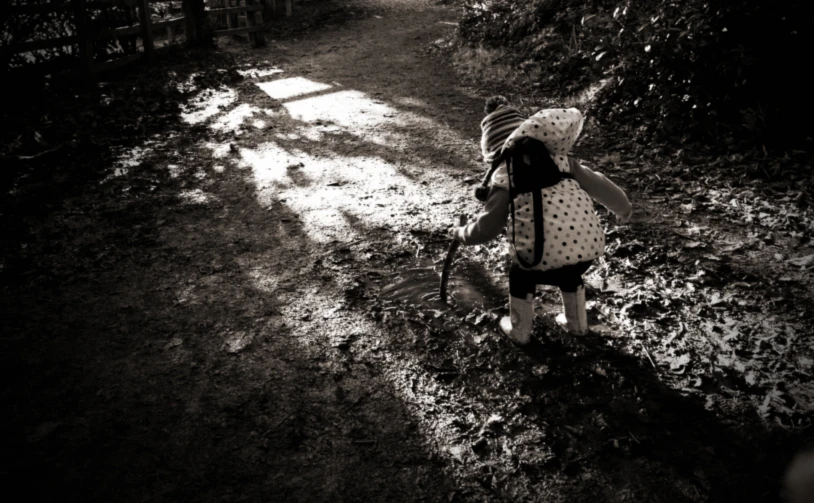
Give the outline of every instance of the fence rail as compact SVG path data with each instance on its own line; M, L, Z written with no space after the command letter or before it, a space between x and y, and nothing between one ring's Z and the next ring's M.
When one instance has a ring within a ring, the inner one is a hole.
M182 17L152 22L148 4L167 3L166 0L71 0L67 2L32 4L7 4L7 16L13 20L15 16L44 14L58 12L72 12L76 32L72 35L14 43L0 49L0 55L4 58L19 54L64 47L78 47L79 64L67 69L82 74L89 84L95 83L97 74L142 60L150 62L153 58L156 33L166 31L168 40L174 40L177 28L184 26L186 19ZM213 31L215 36L227 36L247 34L255 46L264 45L263 31L268 25L269 18L277 14L277 4L285 3L285 16L291 16L293 0L256 0L235 0L242 5L213 8L205 12L212 17L225 17L227 28ZM138 9L138 24L98 30L91 28L89 11L97 11L121 6ZM141 39L142 51L124 55L114 60L97 62L94 55L94 42L137 36ZM44 62L32 66L46 71L66 66L64 62L53 64ZM33 68L24 68L23 73L31 73ZM246 26L240 26L240 21L244 21ZM259 13L261 21L256 20Z

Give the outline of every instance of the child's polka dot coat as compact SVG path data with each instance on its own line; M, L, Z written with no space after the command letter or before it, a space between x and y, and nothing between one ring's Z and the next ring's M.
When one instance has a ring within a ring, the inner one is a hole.
M591 197L572 179L564 179L556 185L542 189L543 211L543 226L545 237L542 259L533 270L549 270L598 258L604 251L604 233L594 209ZM543 109L528 119L509 136L504 146L523 137L531 137L544 143L561 172L570 173L570 168L567 154L582 130L583 116L577 109ZM527 262L532 262L535 242L532 202L532 194L527 193L516 196L514 217L515 242L512 246L513 261L518 264L517 253ZM509 176L505 163L493 174L492 185L509 191Z

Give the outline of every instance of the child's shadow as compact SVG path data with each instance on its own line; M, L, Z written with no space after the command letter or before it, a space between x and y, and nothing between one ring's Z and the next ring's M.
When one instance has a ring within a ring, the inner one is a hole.
M660 381L658 371L635 357L608 346L604 338L594 335L580 337L564 335L557 327L543 327L550 335L542 335L538 324L533 343L521 350L545 371L524 380L519 391L532 398L525 411L535 421L549 429L556 458L553 465L564 474L582 479L574 486L571 501L594 500L610 488L617 494L626 493L636 496L639 501L779 501L781 474L795 448L793 435L768 430L756 414L726 418L704 408L704 397L684 395Z

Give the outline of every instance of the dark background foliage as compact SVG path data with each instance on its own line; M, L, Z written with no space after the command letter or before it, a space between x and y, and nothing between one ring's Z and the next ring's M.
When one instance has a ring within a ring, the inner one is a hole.
M21 13L14 11L11 0L5 0L0 7L0 51L7 47L24 42L70 36L76 32L74 13L72 9L57 12ZM22 54L3 53L1 62L4 68L14 69L37 66L42 69L55 70L68 68L75 64L74 60L77 56L77 46L67 46L34 51ZM123 2L88 9L89 23L88 27L91 33L139 24L139 17L135 2ZM140 44L138 35L129 35L118 38L108 38L94 41L94 56L97 61L104 61L117 58L123 54L131 54L137 51ZM153 21L169 17L172 10L180 12L181 2L159 2L149 4ZM14 1L14 5L37 4L41 2Z
M607 79L593 105L600 118L641 122L642 136L676 141L701 140L713 144L727 145L750 144L758 148L798 148L807 143L810 130L801 119L811 113L813 99L807 91L807 67L805 49L812 46L812 31L803 29L804 11L802 2L763 2L756 0L733 2L691 0L680 2L661 0L629 1L591 0L578 2L566 0L464 0L459 33L466 44L508 49L512 62L533 75L544 92L579 91Z

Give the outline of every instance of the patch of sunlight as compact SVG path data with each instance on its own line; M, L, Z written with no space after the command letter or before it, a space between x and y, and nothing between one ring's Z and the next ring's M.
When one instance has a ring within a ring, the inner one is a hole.
M246 78L262 78L281 73L283 73L283 70L278 68L261 69L255 68L244 70L238 70L238 73L242 76Z
M255 182L260 190L276 182L286 185L291 182L288 176L288 172L289 168L305 160L304 156L293 154L280 147L274 143L264 143L253 149L242 149L240 153L242 160L252 168Z
M131 168L134 168L140 166L145 156L151 152L151 149L146 147L134 147L134 148L127 150L120 154L113 167L113 172L104 177L99 183L102 184L109 182L115 178L124 176L128 174Z
M398 97L393 100L395 103L407 106L420 107L428 107L427 103L423 101L416 98L410 97Z
M255 84L273 99L278 100L283 100L311 93L323 91L331 88L331 85L317 82L311 80L303 77L292 77L268 82L259 83Z
M150 151L148 148L135 147L134 148L122 155L118 161L119 168L121 168L122 174L126 173L128 168L136 167L140 165L145 157Z
M227 88L211 89L203 91L186 105L181 115L182 119L189 124L198 124L220 113L222 108L234 103L237 99L237 94L233 89Z
M604 79L592 84L587 88L572 96L565 99L562 106L582 108L587 107L593 101L595 97L601 90L607 86L611 79Z
M190 74L186 81L177 84L177 88L179 92L186 94L186 93L190 93L197 89L197 85L195 83L195 79L199 74L199 72L194 72Z
M252 126L257 129L265 129L267 125L265 121L257 119L252 122Z
M349 223L340 209L332 205L326 207L322 204L321 197L316 195L303 195L294 206L305 208L299 214L304 229L309 239L317 243L348 242L359 238L359 234Z
M214 130L230 132L237 131L246 120L255 114L260 112L260 109L252 105L243 103L239 105L217 119L210 127Z
M275 138L283 140L299 140L302 138L299 134L295 133L275 133Z
M250 268L247 272L248 277L250 278L255 288L265 293L275 293L280 284L280 278L276 276L270 275L260 266Z
M415 149L413 137L418 130L430 132L440 146L451 145L469 145L473 152L471 156L473 167L477 158L477 142L462 139L459 133L423 115L408 111L400 111L379 100L373 99L361 92L352 90L345 90L288 102L282 105L293 119L312 125L328 125L372 144L403 151Z
M221 173L225 171L225 166L221 165L214 165L212 169L216 172L219 173Z
M220 144L216 143L208 142L206 145L212 152L213 157L217 159L222 159L228 157L230 154L231 150L229 142L221 143Z
M119 154L113 166L113 170L99 184L104 184L118 177L127 175L131 169L141 166L145 159L152 154L158 149L166 145L178 135L174 133L160 133L154 135L145 141L139 146L127 149L127 148L118 149Z
M386 124L396 124L397 111L384 103L372 100L362 92L349 90L336 92L295 101L288 102L283 105L288 111L291 117L305 122L313 123L317 121L323 122L328 121L343 127L358 129L372 128Z
M241 159L252 171L257 189L256 195L260 204L269 207L283 200L285 206L300 217L304 231L312 241L323 242L334 240L349 241L357 238L362 229L354 229L352 223L359 220L365 226L387 225L395 218L410 211L418 213L417 208L428 208L433 201L431 192L402 175L396 166L378 157L356 157L322 153L319 157L297 150L287 150L272 141L251 149L240 149Z
M303 138L313 142L317 142L321 141L324 137L324 132L318 127L311 127L305 128L305 127L300 129ZM329 128L325 128L325 130L329 130ZM334 128L332 129L338 130L338 128Z
M281 108L273 109L269 108L265 108L267 109L262 109L262 112L267 116L273 118L284 116L286 115L286 113L285 109Z
M200 189L194 189L190 190L180 191L179 197L187 204L205 204L213 200L214 196L205 192Z
M169 164L168 166L167 164L167 169L171 178L177 178L181 173L183 171L182 168L177 165L173 164Z

